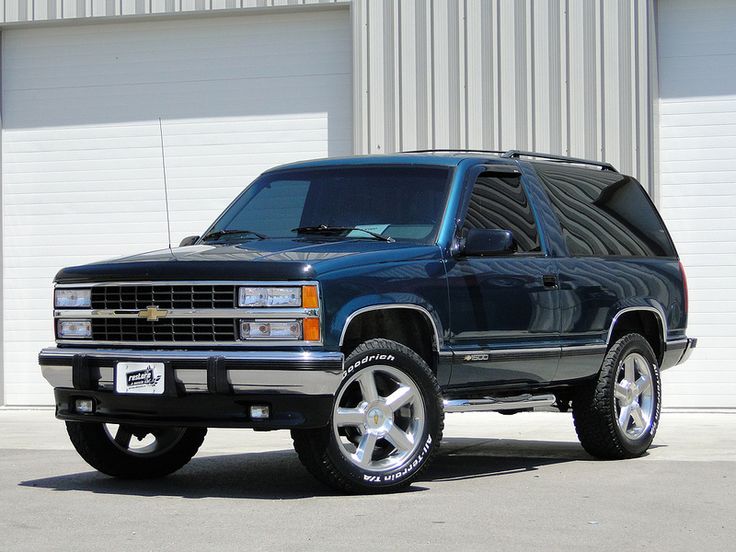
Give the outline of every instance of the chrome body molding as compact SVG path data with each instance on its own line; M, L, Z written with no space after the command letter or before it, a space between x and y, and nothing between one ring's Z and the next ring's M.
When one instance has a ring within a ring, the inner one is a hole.
M621 316L627 312L642 311L652 312L656 314L659 319L662 340L663 344L667 342L668 329L666 319L664 315L660 309L650 306L639 306L635 307L627 307L620 310L614 315L607 334L606 340L606 344L611 345L611 339L616 323Z
M491 356L496 355L503 355L516 353L524 355L535 354L546 354L559 352L560 348L559 346L555 347L525 348L484 349L474 350L455 350L454 354L459 357L462 357L466 355L487 355Z
M83 347L71 348L52 348L43 349L40 354L41 358L67 359L71 360L75 355L86 355L93 358L117 359L118 358L148 360L153 358L164 360L206 360L211 357L221 357L227 360L274 361L337 361L342 362L343 356L342 352L319 351L255 351L233 350L214 350L126 349L122 348L100 349Z
M167 309L165 318L227 318L268 319L285 319L315 317L319 315L319 309L308 309L289 307L283 308L270 308L256 309L252 308L214 309ZM103 310L81 309L58 309L54 311L54 318L76 319L83 318L141 318L141 310Z
M205 350L150 350L116 349L103 350L79 348L71 349L48 348L42 351L39 355L43 377L55 388L74 388L73 365L75 357L82 356L106 364L93 369L98 390L112 391L114 384L114 363L119 360L144 361L156 362L199 361L202 367L173 367L174 379L188 393L209 393L206 362L213 357L244 364L226 370L227 383L235 393L275 393L309 395L331 395L335 393L343 375L343 354L338 352L209 351Z
M544 357L558 354L567 355L603 353L607 347L605 343L565 346L530 348L514 348L492 349L466 350L458 350L454 351L455 359L459 361L468 362L472 362L497 359L496 358L506 358L523 357L527 358Z
M463 412L485 412L511 410L522 410L549 407L555 403L556 399L554 395L548 394L543 395L524 395L512 397L497 398L493 397L466 399L447 399L443 400L444 409L446 413Z
M148 341L99 341L79 338L81 339L57 339L56 343L62 345L70 345L77 346L82 345L109 347L121 346L124 347L133 347L137 346L154 348L157 347L229 347L233 346L255 348L266 348L281 347L298 348L323 347L323 341L312 341L312 342L292 340L271 340L265 339L261 341L234 341L230 342L226 341L209 342L203 341L192 342L182 341L173 341L169 342L159 341L154 342Z
M346 334L351 322L358 316L365 313L378 310L401 309L415 310L421 312L427 319L430 323L433 330L433 350L439 351L443 343L441 336L436 323L430 312L425 308L417 304L405 303L398 303L394 304L382 304L369 306L358 309L349 315L346 320L341 333L339 341L339 346L343 345Z

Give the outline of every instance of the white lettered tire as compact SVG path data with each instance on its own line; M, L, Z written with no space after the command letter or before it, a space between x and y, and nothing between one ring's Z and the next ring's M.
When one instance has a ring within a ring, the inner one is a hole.
M295 448L302 463L315 477L332 487L345 492L362 493L395 491L409 485L427 465L439 445L442 435L444 416L439 386L436 379L424 360L410 349L396 342L384 339L373 339L358 346L346 360L344 377L337 391L329 427L312 430L292 430Z

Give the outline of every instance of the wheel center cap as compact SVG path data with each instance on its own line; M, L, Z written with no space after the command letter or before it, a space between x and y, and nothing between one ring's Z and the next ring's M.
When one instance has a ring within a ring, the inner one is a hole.
M372 428L379 428L384 424L385 418L384 414L381 409L377 408L373 408L368 411L366 415L367 425Z
M630 384L627 389L627 401L629 404L634 402L632 401L634 401L636 397L636 393L634 387Z

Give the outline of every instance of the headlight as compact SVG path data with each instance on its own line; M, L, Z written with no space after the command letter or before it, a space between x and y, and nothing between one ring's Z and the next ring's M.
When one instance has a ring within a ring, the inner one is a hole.
M57 337L61 339L79 339L90 338L92 335L91 320L74 320L62 319L58 320L57 331Z
M302 287L244 287L239 289L239 307L302 307Z
M275 321L269 320L258 321L242 320L240 325L241 329L241 339L245 340L252 339L296 340L302 340L302 320Z
M91 289L56 289L54 304L56 308L82 308L91 306Z

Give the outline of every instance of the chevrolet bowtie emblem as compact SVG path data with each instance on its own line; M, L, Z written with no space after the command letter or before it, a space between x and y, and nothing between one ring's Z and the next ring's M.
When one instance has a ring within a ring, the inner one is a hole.
M158 320L167 316L168 312L167 310L159 310L157 306L148 306L145 310L141 310L138 314L138 318L144 318L150 322L154 322Z

